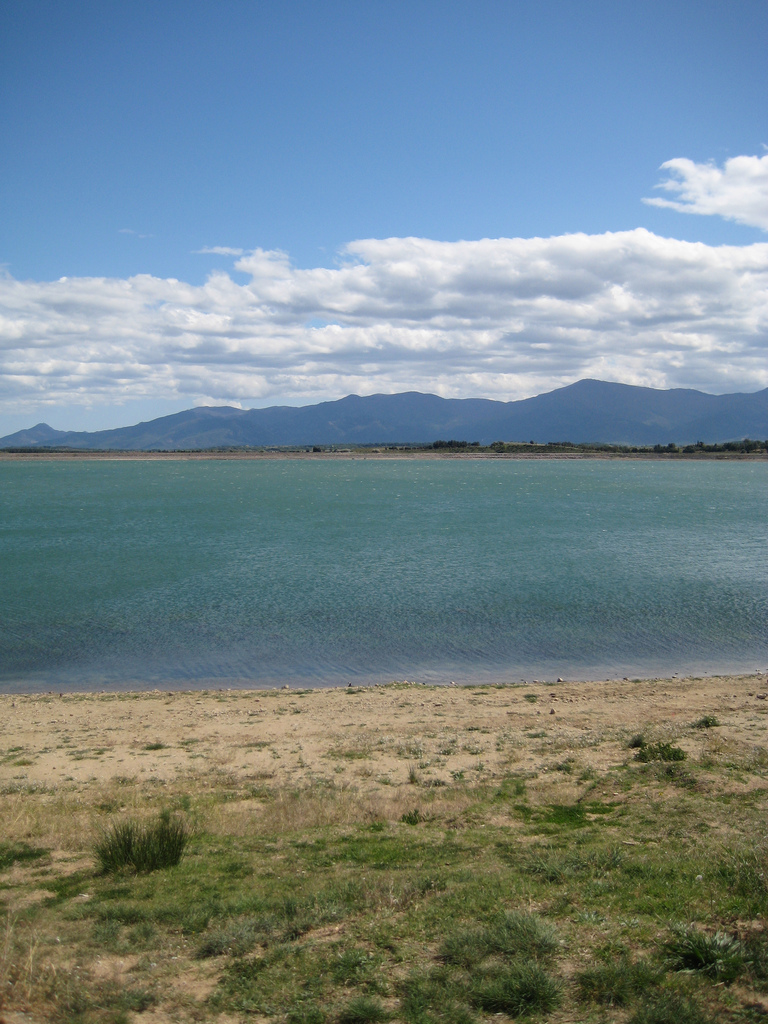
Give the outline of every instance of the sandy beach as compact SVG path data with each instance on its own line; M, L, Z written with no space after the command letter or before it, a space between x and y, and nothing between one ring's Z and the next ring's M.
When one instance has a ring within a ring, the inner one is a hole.
M719 741L742 746L767 741L761 730L768 727L768 677L759 675L708 678L557 683L474 687L428 687L405 681L387 686L306 690L290 689L0 696L6 754L0 768L0 785L84 791L127 779L138 785L179 782L188 778L224 772L236 781L267 780L279 786L339 777L365 791L381 793L406 783L413 761L428 762L424 776L448 784L454 771L473 771L492 778L508 770L511 750L518 770L546 771L549 761L571 754L598 770L624 758L623 734L650 727L674 735L693 718L711 714L723 719ZM687 739L693 755L708 737L700 735ZM546 728L546 739L530 739L528 732ZM440 754L450 737L451 754ZM500 733L508 736L508 744L496 742Z

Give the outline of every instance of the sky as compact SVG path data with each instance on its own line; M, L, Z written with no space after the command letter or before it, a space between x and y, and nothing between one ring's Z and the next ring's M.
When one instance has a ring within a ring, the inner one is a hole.
M588 377L662 388L690 387L716 394L768 387L768 4L765 0L589 0L353 0L165 0L114 2L4 0L0 7L0 435L44 421L60 429L98 429L131 423L198 405L302 405L358 394L419 390L449 397L524 398Z

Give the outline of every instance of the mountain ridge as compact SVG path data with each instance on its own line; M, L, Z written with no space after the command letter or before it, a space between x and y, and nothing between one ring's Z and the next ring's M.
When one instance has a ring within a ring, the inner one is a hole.
M481 398L449 399L419 392L357 396L300 407L282 406L245 410L224 406L198 407L129 426L99 431L60 431L42 423L0 438L0 447L65 447L87 450L177 450L237 446L263 447L324 444L424 444L440 439L475 441L488 445L494 441L564 441L643 445L659 443L718 443L750 437L761 439L768 437L768 388L752 393L711 395L692 389L654 389L613 382L585 379L540 395L508 403Z

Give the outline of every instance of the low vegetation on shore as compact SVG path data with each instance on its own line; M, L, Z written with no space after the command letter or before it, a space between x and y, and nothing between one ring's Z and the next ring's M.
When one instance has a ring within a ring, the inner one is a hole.
M679 445L673 442L636 446L620 444L561 441L538 442L534 440L518 442L497 441L487 445L463 440L442 440L421 444L389 444L350 446L346 444L268 446L218 446L206 448L156 449L81 449L63 446L6 447L0 450L0 457L133 458L150 455L154 457L203 456L224 456L252 458L271 455L313 457L332 455L391 457L414 456L425 457L466 456L485 457L656 458L717 459L768 456L768 440L744 439L710 444L699 441L695 444Z
M759 676L740 679L611 684L610 695L597 684L438 688L400 684L363 690L1 697L6 726L0 758L0 895L4 905L0 956L0 1020L79 1024L181 1021L274 1021L278 1024L484 1024L492 1020L690 1024L768 1021L768 749L768 706Z

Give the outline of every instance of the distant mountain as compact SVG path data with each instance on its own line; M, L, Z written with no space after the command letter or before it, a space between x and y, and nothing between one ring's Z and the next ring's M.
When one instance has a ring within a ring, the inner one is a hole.
M597 442L638 445L729 441L745 438L768 438L768 388L757 393L714 396L693 390L658 390L587 379L536 397L509 403L480 399L447 399L415 392L390 395L354 396L300 408L283 406L248 410L225 407L200 407L133 426L93 432L58 431L43 423L0 439L0 447L35 447L64 446L81 449L144 450L199 449L226 446L277 446L327 444L419 443L455 439L489 444L496 440Z

